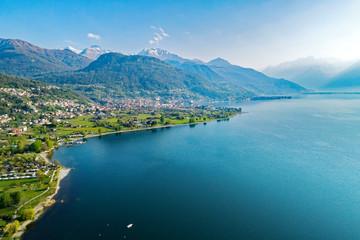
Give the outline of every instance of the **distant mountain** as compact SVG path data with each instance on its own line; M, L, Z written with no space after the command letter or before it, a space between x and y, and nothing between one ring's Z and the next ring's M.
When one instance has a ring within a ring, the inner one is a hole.
M205 63L199 60L193 60L185 59L177 55L158 48L143 49L139 54L140 55L151 56L162 60L174 66L199 75L209 80L214 83L231 88L241 87L262 95L276 95L297 93L306 89L287 80L271 78L266 76L263 74L252 69L248 69L233 65L221 58L214 59L208 63Z
M232 65L227 61L226 60L219 57L217 58L212 60L207 63L208 66L226 67L231 67Z
M310 57L298 59L294 61L285 62L280 64L276 66L270 66L263 70L263 73L269 76L279 78L283 78L288 79L294 82L309 88L318 89L327 84L334 75L338 73L346 67L346 62L342 62L334 60L322 59L317 59L311 56Z
M98 100L104 97L138 97L161 96L168 99L177 98L199 100L204 99L238 99L253 96L254 94L240 87L233 89L218 85L213 83L207 79L179 68L173 66L156 58L137 55L128 56L117 53L110 53L102 55L88 66L78 71L44 75L37 79L54 84L63 85L72 85L77 91L82 91L92 98Z
M326 88L350 89L353 89L360 90L360 61L357 61L349 67L343 71L332 78L331 78L329 83L324 86Z
M69 50L77 54L81 53L83 51L78 49L77 49L71 46L68 46L63 49L68 50ZM60 50L62 50L61 48Z
M207 64L212 70L225 79L237 85L256 93L260 95L283 95L290 94L299 93L306 90L306 89L295 83L282 79L272 78L265 75L253 69L249 68L245 68L231 64L227 61L221 58L217 58L207 63Z
M91 47L83 49L84 50L77 49L71 46L66 47L65 50L69 50L84 57L88 58L92 60L96 60L100 55L111 52L110 50L106 50L97 45L96 45L91 46Z
M79 55L86 57L90 59L96 60L100 56L103 54L111 52L110 50L106 50L101 48L101 47L97 45L93 45L92 47L86 48L79 53Z
M80 56L69 50L60 50L44 49L22 40L12 39L0 39L0 72L12 75L30 77L39 74L50 72L70 71L82 68L88 65L91 61L90 59Z
M214 84L227 89L234 91L244 92L246 90L240 86L235 85L231 83L219 75L215 72L208 66L202 61L197 59L191 60L183 58L177 55L165 50L157 48L149 48L141 51L138 55L153 57L157 58L166 62L170 64L175 67L183 69L187 71L198 75L210 81Z
M175 61L175 62L182 63L189 60L182 58L175 54L169 52L169 51L158 48L146 48L138 53L138 55L152 57L154 57L164 61L170 62Z

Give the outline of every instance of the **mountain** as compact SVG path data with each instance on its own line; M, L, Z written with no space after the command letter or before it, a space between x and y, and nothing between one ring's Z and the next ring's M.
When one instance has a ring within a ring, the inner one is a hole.
M205 63L199 60L193 60L185 59L177 55L158 48L143 49L139 54L140 55L155 57L164 61L174 66L201 76L216 84L233 88L239 87L244 88L261 95L277 95L297 93L306 90L302 87L284 79L277 79L268 77L263 74L252 69L248 69L233 65L221 58L214 59L208 63Z
M301 58L293 61L285 62L275 66L270 66L263 70L263 73L269 76L279 78L283 78L288 79L294 82L309 88L318 89L328 83L333 76L343 70L347 66L345 62L340 62L339 60L323 59L318 59L311 56L305 58Z
M283 95L290 94L299 93L306 90L306 89L295 83L282 79L272 78L265 75L253 69L249 68L245 68L231 64L227 61L221 58L217 58L207 63L207 64L212 70L225 79L237 85L256 93L260 95Z
M231 67L232 65L227 61L226 60L219 57L217 58L212 60L207 63L207 65L215 67L215 66L220 67Z
M93 45L92 47L86 48L82 50L77 49L71 46L66 47L65 50L69 50L75 53L80 55L81 56L94 60L96 60L100 55L111 52L110 50L106 50L101 48L101 47L97 45Z
M350 88L359 90L360 88L360 61L357 61L349 67L343 71L332 78L331 78L329 83L324 86L326 88L351 89Z
M57 100L72 100L79 103L88 103L88 99L84 96L69 89L50 86L42 82L37 81L8 75L0 73L0 88L4 89L0 93L0 115L5 114L12 116L24 117L24 114L19 111L14 111L14 109L21 109L25 111L30 111L31 106L35 103L44 102L51 102ZM11 91L7 91L6 89L12 89Z
M169 52L169 51L158 48L146 48L139 52L138 55L152 57L154 57L164 61L170 62L174 61L180 63L182 63L189 60L182 58L175 54Z
M137 55L128 56L117 53L108 53L102 55L88 66L80 70L73 72L67 72L43 75L37 79L54 84L71 86L76 90L81 91L89 96L93 99L98 100L104 97L145 97L160 96L169 99L183 99L204 100L215 99L222 100L243 98L253 96L254 94L240 87L233 89L218 85L213 83L207 79L179 68L173 66L156 58Z
M44 49L22 40L14 39L0 39L0 72L12 75L27 77L50 72L55 72L76 70L86 66L92 61L67 49L61 50Z
M225 80L209 68L205 63L200 60L197 59L193 60L185 59L177 55L165 50L157 48L148 48L139 52L138 55L158 58L159 59L168 63L175 67L184 69L185 70L199 75L206 78L211 81L216 82L215 80L218 79Z
M83 51L78 49L77 49L71 46L68 46L63 49L68 50L69 50L77 54L81 53Z
M103 54L108 53L111 51L109 50L105 50L101 48L101 47L97 45L93 45L92 47L86 48L79 53L79 55L86 57L93 60L99 59L97 58Z

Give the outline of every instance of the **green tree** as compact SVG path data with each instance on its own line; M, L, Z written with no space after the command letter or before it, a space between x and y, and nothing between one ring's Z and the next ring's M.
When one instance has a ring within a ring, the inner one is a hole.
M21 199L21 192L19 191L14 192L10 193L10 197L13 204L17 204L20 203Z
M53 147L53 143L48 137L45 141L45 143L48 148L49 149L51 149Z
M98 132L101 137L102 129L100 128L98 128Z
M164 124L165 120L164 116L161 116L160 119L160 123L163 124Z
M45 125L44 125L41 130L41 133L45 134L47 131L47 129Z
M196 122L195 118L190 118L189 121L189 123L196 123Z
M21 220L26 221L24 220L29 220L33 219L35 214L34 209L27 209L23 210L20 214L20 216Z
M11 235L17 232L20 226L20 224L18 220L16 220L12 223L10 223L5 226L4 231L5 232L10 236Z
M23 141L21 140L20 140L17 145L17 149L19 153L23 153L24 151L25 146Z
M0 208L4 208L10 205L10 198L8 193L5 192L1 194L0 197Z
M33 142L31 146L32 150L38 153L41 152L42 146L42 141L39 139L37 139L37 140Z
M37 179L42 180L44 177L45 176L43 171L39 170L38 171L37 169L36 174Z

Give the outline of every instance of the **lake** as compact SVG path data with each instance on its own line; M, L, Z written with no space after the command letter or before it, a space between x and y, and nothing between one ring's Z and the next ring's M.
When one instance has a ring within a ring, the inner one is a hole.
M62 181L60 191L56 197L57 203L47 211L25 235L23 239L49 240L96 239L152 239L156 240L243 239L360 239L360 99L356 96L314 96L287 100L232 104L249 113L238 115L226 121L198 124L194 127L184 126L103 136L102 139L90 138L87 143L76 147L60 148L54 155L64 166L76 168ZM127 231L126 226L131 223L135 225Z

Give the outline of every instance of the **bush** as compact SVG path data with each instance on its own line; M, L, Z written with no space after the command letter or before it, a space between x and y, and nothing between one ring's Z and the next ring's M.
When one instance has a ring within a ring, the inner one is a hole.
M21 220L26 221L24 220L29 220L33 219L35 214L34 209L26 209L22 211L20 215Z
M45 141L45 143L48 149L51 149L53 147L53 143L48 137Z
M2 193L0 196L0 208L4 208L9 206L10 204L10 198L8 193Z
M42 148L42 141L38 139L37 140L33 142L31 146L32 150L38 153L40 153Z
M14 215L12 214L5 214L7 215L3 215L2 218L4 220L9 221L13 219Z
M20 202L21 198L21 193L18 191L10 193L10 196L13 204L18 204Z
M10 236L11 235L17 232L20 226L20 224L18 220L16 220L12 223L10 223L5 226L4 231L5 232Z

